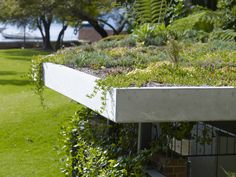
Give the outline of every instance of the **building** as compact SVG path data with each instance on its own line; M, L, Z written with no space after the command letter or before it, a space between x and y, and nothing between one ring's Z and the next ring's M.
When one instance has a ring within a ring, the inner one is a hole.
M83 22L79 29L79 40L83 41L94 42L99 40L102 39L102 38L98 32L87 22ZM105 30L107 31L108 35L112 35L113 34L113 30L112 30L108 28L108 29Z

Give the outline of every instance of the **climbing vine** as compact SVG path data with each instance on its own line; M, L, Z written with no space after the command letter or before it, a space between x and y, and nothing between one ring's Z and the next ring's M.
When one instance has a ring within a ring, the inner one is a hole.
M63 56L61 55L62 56L57 55L57 57L53 57L53 54L50 55L46 56L44 56L38 55L33 57L31 64L31 69L28 75L30 79L34 84L34 90L37 95L39 95L41 103L41 105L45 106L44 103L44 98L43 94L44 88L44 84L43 67L43 63L48 62L50 62L58 64L63 64Z
M62 171L65 175L74 177L79 176L85 177L90 176L112 176L116 177L125 176L130 177L143 176L142 165L150 154L149 150L145 150L137 154L136 148L137 136L137 125L133 124L118 124L108 125L105 119L96 113L86 108L81 106L72 118L66 123L61 132L63 139L63 146L61 151L62 160L65 165Z

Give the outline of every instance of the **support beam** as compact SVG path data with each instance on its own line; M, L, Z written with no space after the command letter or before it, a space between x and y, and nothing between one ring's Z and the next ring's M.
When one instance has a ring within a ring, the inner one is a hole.
M151 141L152 137L152 123L138 123L138 144L137 151L140 152L140 150L147 148L151 147L150 146Z

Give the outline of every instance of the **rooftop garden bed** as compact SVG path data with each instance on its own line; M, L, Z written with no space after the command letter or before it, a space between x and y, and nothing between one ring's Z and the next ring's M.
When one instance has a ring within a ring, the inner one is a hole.
M104 78L100 82L108 86L116 87L149 86L161 86L159 84L181 86L236 86L236 47L235 42L213 41L206 43L199 42L195 43L183 42L178 42L174 40L170 41L167 46L155 46L153 45L145 46L141 43L136 43L132 36L125 35L112 37L91 45L87 45L61 50L56 53L45 58L38 58L34 61L38 64L45 62L50 62L65 65L99 77Z

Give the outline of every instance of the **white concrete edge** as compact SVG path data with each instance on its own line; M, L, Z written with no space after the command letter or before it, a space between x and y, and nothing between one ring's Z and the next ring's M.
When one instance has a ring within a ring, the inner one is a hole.
M194 88L188 89L143 89L117 89L117 96L116 105L117 113L116 118L117 122L129 123L134 122L163 122L186 121L231 121L236 120L236 88L231 87L229 88L224 88L221 87L213 89L211 88L205 89Z
M44 73L44 82L47 87L54 90L83 105L95 111L99 112L102 106L102 101L101 99L102 95L102 91L98 90L97 94L93 97L89 99L88 95L92 94L95 86L96 86L96 82L99 78L91 75L62 65L50 63L43 63ZM115 98L116 89L111 89L106 96L106 100L105 110L100 114L113 121L116 121L115 116L116 96Z
M155 122L178 121L204 121L227 120L236 120L236 115L234 107L236 107L236 91L235 87L225 86L221 87L207 86L174 86L172 87L164 86L158 87L137 87L117 88L113 88L106 94L106 100L105 111L100 114L115 122L125 123L144 122ZM91 75L65 66L51 63L45 63L43 64L45 75L45 85L50 88L84 105L95 111L99 111L102 103L101 98L102 94L100 90L95 97L89 98L85 95L92 93L93 89L96 85L96 80L101 79ZM199 113L195 113L197 109Z

